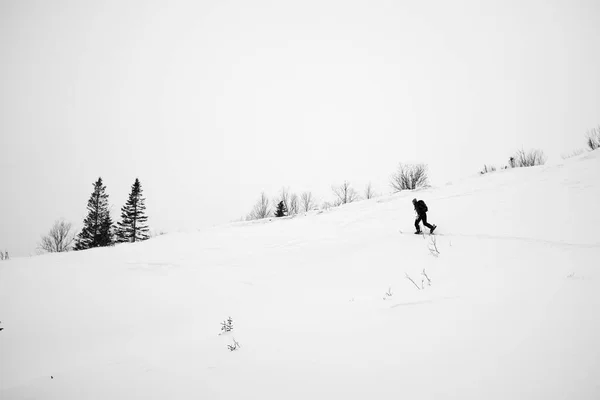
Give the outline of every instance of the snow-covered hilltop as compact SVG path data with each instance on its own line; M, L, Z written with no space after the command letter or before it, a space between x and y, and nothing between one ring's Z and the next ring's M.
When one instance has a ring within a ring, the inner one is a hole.
M231 224L195 233L165 235L141 243L0 262L0 385L0 399L376 399L600 399L600 235L597 227L600 222L600 152L596 151L566 160L560 165L505 170L418 192L404 192L297 217ZM413 196L428 202L429 220L439 226L435 237L413 235ZM222 323L231 317L231 331L222 333Z

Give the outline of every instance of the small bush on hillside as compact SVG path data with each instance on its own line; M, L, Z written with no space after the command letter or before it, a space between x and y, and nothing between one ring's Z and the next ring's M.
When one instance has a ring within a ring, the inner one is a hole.
M427 164L406 164L400 163L396 172L391 176L390 185L394 190L394 191L411 190L428 186Z
M231 345L227 345L227 347L230 351L234 351L241 347L237 341L236 342L235 338L232 338L233 342L233 344Z
M385 299L389 298L393 296L393 293L391 288L390 286L387 292L386 291L384 298L383 296L383 300L387 300Z
M496 171L496 167L491 165L484 165L483 169L480 172L480 174L484 174Z
M262 219L269 217L271 213L270 205L269 200L265 193L263 191L260 198L256 203L251 211L246 218L247 221Z
M290 204L288 210L288 215L292 216L298 214L300 209L300 198L298 194L294 193L292 193L290 197Z
M301 194L300 201L300 210L304 212L307 212L317 208L317 205L314 197L312 193L313 192L307 191L309 192L304 192Z
M423 276L424 276L427 281L427 285L430 286L431 286L432 281L431 280L428 276L424 268L421 274ZM422 282L422 286L424 289L424 279Z
M417 284L406 272L405 274L405 278L411 282L413 283L413 284L417 289L418 290L422 290L422 288L417 285Z
M233 329L233 321L231 317L227 317L229 318L225 321L221 323L221 329L222 333L227 333L232 331Z
M588 147L590 150L594 150L600 148L600 126L597 127L592 129L587 133L587 138L586 143Z
M545 164L546 158L542 150L537 149L533 149L528 151L522 150L518 150L509 160L509 164L512 168L536 166Z
M440 254L439 249L438 251L436 236L432 235L431 237L430 235L430 241L428 247L431 255L438 257Z
M335 205L327 201L326 201L321 205L321 209L325 211L329 210L330 208L335 207Z
M74 240L74 236L72 233L72 224L63 220L57 220L49 231L47 235L43 236L40 243L38 245L38 249L43 252L53 253L54 252L64 252L69 251Z
M341 185L337 186L332 186L332 190L335 196L334 205L337 206L345 204L351 203L360 199L358 193L353 189L348 181L344 181Z
M376 192L373 189L372 184L373 183L369 182L366 187L364 193L364 197L366 200L371 199L377 196Z

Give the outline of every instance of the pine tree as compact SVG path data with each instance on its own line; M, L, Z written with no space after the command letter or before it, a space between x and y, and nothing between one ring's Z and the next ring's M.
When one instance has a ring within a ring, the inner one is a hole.
M115 244L115 240L114 225L108 209L107 210L105 216L102 221L100 228L99 246L110 246Z
M87 208L88 214L84 221L84 225L83 230L79 233L75 242L74 250L82 250L96 247L100 247L112 245L114 241L112 228L113 226L108 205L108 196L105 192L106 188L102 182L102 178L99 178L94 184L94 190L88 202Z
M281 217L286 216L288 212L286 207L283 201L280 201L278 204L277 209L275 215L275 217Z
M117 233L117 242L133 242L145 240L149 238L148 227L146 223L147 219L145 215L145 210L146 208L144 204L145 200L142 196L142 188L138 178L136 178L131 190L128 201L121 209L121 220L118 224Z

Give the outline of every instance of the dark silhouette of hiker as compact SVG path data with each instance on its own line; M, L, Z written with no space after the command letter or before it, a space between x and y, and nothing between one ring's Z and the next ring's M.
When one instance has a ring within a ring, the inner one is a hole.
M423 221L424 226L430 229L430 234L436 229L436 225L432 225L427 222L427 216L426 214L428 210L427 206L423 200L418 200L418 202L416 198L412 200L417 216L415 223L416 230L415 234L419 234L422 233L420 227L420 222Z

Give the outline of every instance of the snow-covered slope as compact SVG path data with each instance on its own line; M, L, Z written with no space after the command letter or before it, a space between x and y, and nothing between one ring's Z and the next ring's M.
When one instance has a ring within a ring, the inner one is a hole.
M233 224L189 234L168 234L143 243L0 262L0 389L0 399L359 399L378 398L443 399L600 399L600 236L598 232L600 195L600 152L595 151L557 165L502 171L415 193L405 192L294 218ZM433 238L413 235L412 197L424 198L430 208L429 220L438 225L437 256L430 250ZM221 321L232 317L234 331L220 335ZM227 350L234 340L242 347L235 351Z

